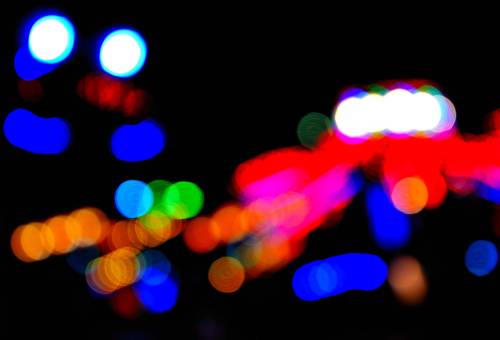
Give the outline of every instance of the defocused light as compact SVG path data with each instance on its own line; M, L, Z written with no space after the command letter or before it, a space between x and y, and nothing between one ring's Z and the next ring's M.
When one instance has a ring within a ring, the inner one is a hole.
M113 309L118 315L126 319L133 319L137 318L142 310L139 301L134 292L130 287L126 287L116 292L111 298L110 302Z
M427 294L428 286L425 275L419 262L415 258L408 256L402 256L397 258L391 263L389 271L388 281L398 299L404 304L409 305L416 305L422 303Z
M33 101L31 102L39 101L43 96L43 88L40 82L35 80L29 81L23 80L19 80L17 84L18 86L18 92L21 98L26 101Z
M68 124L63 118L42 118L24 109L16 109L8 114L3 125L3 131L8 141L14 146L29 152L39 154L58 154L64 152L70 144L70 129Z
M81 230L78 225L71 217L60 215L51 218L47 220L42 230L46 239L50 243L53 254L64 254L69 252L77 246L81 235Z
M133 287L138 299L147 310L153 313L162 313L171 310L175 305L178 299L179 289L177 282L170 276L165 274L160 271L155 271L154 274L155 275L154 279L144 280L142 279L135 283Z
M383 133L406 134L419 132L434 133L440 133L451 129L455 122L455 114L453 104L438 91L433 88L423 86L417 90L409 85L400 84L399 87L386 92L382 95L376 92L366 94L362 91L356 91L343 96L334 113L334 117L337 129L347 137L364 137L376 133Z
M156 207L162 204L162 202L163 196L166 190L171 184L171 183L165 180L160 179L152 181L148 183L148 185L151 189L154 195L154 206Z
M412 131L413 115L411 111L413 103L413 96L408 90L402 89L395 89L384 95L384 108L387 119L387 125L385 128L394 133L404 133Z
M409 219L406 215L395 209L388 197L380 185L373 185L366 191L366 208L368 213L371 230L373 236L378 245L382 248L388 250L400 249L409 243L411 236L411 227Z
M86 279L89 287L99 294L109 294L121 288L132 284L138 280L144 271L144 261L140 261L141 255L137 249L130 247L123 247L91 261L86 268Z
M197 185L193 183L185 181L177 182L169 186L166 190L163 197L163 204L168 215L177 219L185 219L193 217L199 213L203 206L204 198L203 193Z
M81 247L94 245L103 240L108 231L109 223L104 213L98 209L94 208L82 208L72 212L69 216L70 216L76 226L74 227L79 229L79 237L77 245Z
M412 129L419 131L432 131L436 129L440 123L442 118L442 113L439 101L432 95L428 93L424 92L418 92L414 94L412 99L413 103L413 107L411 108L413 116L411 118L413 122Z
M162 282L166 277L170 275L172 268L171 264L163 253L157 250L150 250L143 251L143 258L145 262L145 269L142 275L141 280L149 284L158 284Z
M232 257L222 257L213 262L209 269L208 278L211 285L220 292L225 293L232 293L240 289L245 279L245 273L243 265L236 259Z
M51 250L42 232L43 224L39 223L30 223L17 228L11 236L11 249L15 256L22 261L29 262L41 260L49 256L51 252Z
M183 234L184 241L187 247L192 251L198 253L206 253L215 249L220 241L220 230L213 220L210 218L200 216L188 222L186 229Z
M105 38L100 48L99 58L101 66L105 72L117 77L129 77L134 75L142 68L146 58L147 51L146 44L142 37L135 31L127 29L121 29L112 32Z
M80 274L85 274L86 269L89 263L93 260L100 256L100 253L97 247L87 247L85 248L78 249L71 253L67 257L67 261L70 267L76 272Z
M397 182L392 190L391 199L395 207L400 211L407 214L414 214L420 212L427 204L429 195L426 184L418 177L407 177Z
M91 73L82 78L79 82L77 87L77 91L80 97L93 105L98 107L102 110L115 111L121 112L126 116L134 116L144 112L148 99L147 93L143 90L136 88L131 84L121 79L114 78L104 74L95 74Z
M161 126L151 119L147 119L137 124L123 125L115 130L111 139L111 150L114 156L119 160L129 162L138 162L150 159L158 155L163 150L165 143L165 135Z
M498 254L497 249L493 243L489 241L479 240L472 243L468 248L465 257L465 264L469 272L477 276L484 276L490 273L496 267L498 258Z
M153 204L153 193L146 183L136 180L129 180L122 183L117 189L115 195L115 205L119 212L124 216L128 218L134 218L142 216L150 210Z
M38 19L33 25L29 33L28 43L31 54L36 59L41 62L52 64L61 62L68 57L72 50L74 45L75 35L73 26L67 18L55 15L49 15Z
M236 241L240 239L244 236L248 229L248 224L247 217L243 209L239 205L235 204L226 204L218 209L214 214L212 220L215 224L219 230L220 240L225 243L230 243Z
M54 70L59 64L50 64L41 62L33 58L27 46L22 46L17 52L14 58L14 67L17 75L22 79L26 81L30 81L35 80L44 75Z
M358 137L363 136L369 131L373 129L368 126L364 126L368 121L361 115L365 112L361 111L362 99L356 97L352 97L346 99L340 103L336 109L335 115L335 119L336 127L344 134L350 137Z
M303 117L300 121L297 128L297 133L299 140L301 144L309 148L313 148L318 142L323 135L323 134L328 132L331 128L332 123L328 117L320 113L315 112L311 112Z
M140 218L140 221L135 222L135 234L137 238L142 244L144 246L151 247L155 247L176 236L179 226L177 221L171 220L166 214L159 210L152 210Z
M337 295L352 290L360 290L369 291L377 289L385 282L388 272L388 268L384 261L377 256L369 254L345 254L318 261L311 262L301 267L295 272L292 283L293 290L300 299L307 301L313 301L328 297Z

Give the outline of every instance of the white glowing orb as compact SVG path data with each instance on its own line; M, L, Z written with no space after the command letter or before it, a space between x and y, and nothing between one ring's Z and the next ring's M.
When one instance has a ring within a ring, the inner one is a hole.
M104 40L101 46L99 56L101 65L104 71L116 77L129 77L137 73L143 66L146 58L147 50L145 42L141 36L137 32L126 29L120 29L109 34Z
M41 62L53 64L63 61L71 52L73 48L75 36L73 26L68 19L61 16L53 15L45 16L37 20L30 29L28 40L28 45L31 55L36 59Z
M453 104L448 99L441 95L434 95L421 91L411 92L405 89L398 88L390 91L383 95L372 93L362 96L349 97L340 102L335 111L334 119L338 130L343 134L349 137L362 137L385 132L397 134L406 134L418 132L437 133L449 130L454 126L456 115Z

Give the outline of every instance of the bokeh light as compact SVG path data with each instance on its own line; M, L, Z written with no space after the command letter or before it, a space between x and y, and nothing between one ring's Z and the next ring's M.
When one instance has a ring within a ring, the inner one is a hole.
M439 93L436 89L424 86L417 89L408 84L401 84L400 86L389 90L384 93L358 91L349 93L343 96L334 113L334 118L337 129L344 135L352 138L369 136L376 133L385 133L404 134L424 132L428 134L440 133L451 129L455 122L455 116L453 104L446 98Z
M240 289L245 279L245 271L243 265L236 259L232 257L221 257L212 263L209 269L208 278L211 285L218 291L224 293L233 293Z
M151 159L159 154L164 148L166 140L165 134L161 126L152 119L148 119L136 124L126 124L119 127L115 130L111 138L111 150L114 156L119 160L127 162L139 162Z
M28 81L32 81L37 79L47 74L56 69L59 64L55 63L55 64L44 63L34 59L29 50L28 46L24 45L19 48L14 58L14 68L18 76L23 80Z
M127 180L118 187L115 193L115 204L117 209L124 217L131 218L136 218L144 215L152 208L154 196L151 190L147 184L141 181L135 180Z
M110 301L112 309L121 317L127 319L135 319L140 315L142 311L142 307L136 295L130 287L126 287L119 290L114 294L111 297Z
M180 181L169 186L166 190L163 196L163 204L166 210L168 216L178 219L185 219L193 217L197 215L203 207L204 197L202 190L194 183L186 181Z
M3 131L8 141L14 146L28 152L38 154L59 154L65 151L69 147L71 136L69 125L63 118L45 118L38 116L27 110L23 109L16 109L8 114L3 125Z
M51 252L50 246L42 232L43 224L41 223L33 222L16 228L11 237L11 248L15 256L20 260L26 262L31 262L41 260L49 256Z
M183 235L184 242L191 251L198 253L206 253L215 249L220 241L220 230L216 223L209 217L200 216L189 221Z
M429 196L426 184L418 177L409 177L399 180L392 190L391 197L395 207L400 211L407 214L414 214L420 212L427 204Z
M124 247L113 251L105 255L92 260L87 266L86 271L86 279L89 287L99 294L109 294L114 292L121 288L131 285L140 278L144 270L144 261L141 260L141 255L138 250L132 247Z
M146 59L147 51L145 40L137 32L129 29L118 29L108 34L102 43L99 54L100 63L103 70L110 75L123 78L130 77L134 75L141 70Z
M52 64L60 62L67 58L73 49L75 38L75 32L72 24L67 18L56 15L49 15L41 18L36 21L31 28L28 39L29 50L34 58L40 62Z
M18 92L20 97L25 101L35 102L40 100L43 96L43 88L40 82L36 80L27 81L25 80L19 80L17 84Z
M389 270L388 282L392 288L394 293L400 302L406 305L417 305L422 303L427 296L428 288L427 280L421 265L418 260L410 256L399 256L391 264Z
M483 276L487 275L493 271L497 264L498 258L498 252L496 246L492 242L484 240L478 240L470 244L466 252L465 259L465 264L468 271L472 274L478 276Z
M151 270L148 275L144 276L141 280L134 284L133 288L139 300L148 311L152 313L163 313L171 310L177 302L179 293L179 289L178 284L172 276L164 273L159 270Z
M66 259L70 267L76 272L83 275L85 274L88 264L93 260L101 256L101 253L97 247L93 246L92 247L88 247L77 249L69 254Z
M386 250L397 250L407 245L411 238L411 226L409 218L403 213L399 211L395 208L387 195L381 185L373 184L366 190L366 207L368 214L371 233L378 246Z
M104 74L96 74L92 73L83 77L79 82L77 87L77 91L80 97L92 105L96 106L102 110L119 112L126 116L136 116L145 112L148 102L148 96L146 91L135 87L131 84L121 79L114 78Z
M336 256L323 260L312 262L302 266L295 272L292 283L293 290L297 297L306 301L313 301L328 297L334 296L352 290L357 290L370 291L379 288L386 280L388 273L388 268L384 261L377 256L369 254L353 254L355 253Z
M219 231L217 233L220 237L221 242L228 243L234 242L240 239L245 235L249 228L248 224L247 215L242 207L236 204L232 203L221 206L213 215L212 220Z
M315 147L323 134L328 133L331 129L332 123L330 118L320 113L315 112L311 112L304 116L300 121L297 128L297 133L299 140L302 145L306 147L311 148Z

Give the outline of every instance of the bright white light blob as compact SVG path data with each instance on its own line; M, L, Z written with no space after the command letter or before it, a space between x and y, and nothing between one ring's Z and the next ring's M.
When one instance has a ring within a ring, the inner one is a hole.
M435 130L440 123L442 114L440 105L437 99L432 95L428 93L424 92L420 92L413 94L413 124L412 128L418 131L428 131Z
M396 89L387 93L384 97L384 110L387 116L387 124L385 128L394 133L405 133L412 130L412 108L413 100L412 95L409 91L402 89Z
M367 133L375 133L384 130L388 124L387 119L386 111L384 109L384 100L382 95L372 93L362 98L362 102L363 108L364 113L362 118L365 122L364 125Z
M367 126L365 126L362 117L363 113L362 106L362 99L355 97L351 97L342 101L338 106L336 110L335 121L337 128L344 134L350 137L359 137L365 135L367 132Z
M28 40L28 44L31 55L37 60L44 63L53 64L61 62L69 56L74 46L75 34L73 26L67 18L56 15L48 15L37 20L30 29Z
M105 72L111 75L124 78L135 75L143 66L146 58L147 50L146 44L143 38L135 31L127 29L121 29L112 32L105 38L100 48L99 57L101 66Z
M454 106L448 99L441 95L435 95L421 91L411 92L405 89L398 88L390 91L383 95L371 93L362 97L355 96L348 97L340 102L335 111L334 118L337 129L346 136L355 138L368 136L374 133L382 133L387 132L397 134L405 134L419 132L440 133L451 129L454 125L456 117Z

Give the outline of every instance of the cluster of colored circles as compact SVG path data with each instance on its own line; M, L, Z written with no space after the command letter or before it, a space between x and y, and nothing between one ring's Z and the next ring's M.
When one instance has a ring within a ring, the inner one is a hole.
M127 180L120 184L115 193L115 204L118 211L126 218L142 218L146 221L151 221L163 215L169 218L181 220L191 218L197 215L203 207L204 197L202 190L196 184L186 181L171 183L161 180L154 181L148 184L138 180Z

